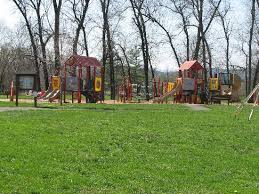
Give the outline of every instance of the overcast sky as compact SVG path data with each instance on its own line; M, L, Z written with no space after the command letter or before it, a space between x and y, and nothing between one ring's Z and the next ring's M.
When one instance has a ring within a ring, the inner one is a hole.
M16 9L12 0L0 0L0 23L4 24L9 27L13 29L15 29L16 24L19 22L20 15ZM166 50L161 49L159 50L159 54L155 53L159 56L157 56L156 65L158 69L163 70L177 70L173 67L172 63L176 63L171 61L173 61L172 55L167 53L170 53L169 48L165 49ZM240 25L241 21L244 21L246 13L244 9L244 4L245 0L231 0L232 2L232 7L233 21L236 25ZM237 54L235 54L232 58L232 63L237 63L241 61L241 57ZM238 64L241 65L243 64Z

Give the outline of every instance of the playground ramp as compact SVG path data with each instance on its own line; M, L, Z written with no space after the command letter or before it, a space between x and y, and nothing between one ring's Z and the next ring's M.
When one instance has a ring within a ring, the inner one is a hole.
M166 100L170 97L172 96L177 92L179 92L182 87L181 83L179 82L174 89L169 92L166 93L162 96L155 99L154 100L153 102L156 103L160 103Z

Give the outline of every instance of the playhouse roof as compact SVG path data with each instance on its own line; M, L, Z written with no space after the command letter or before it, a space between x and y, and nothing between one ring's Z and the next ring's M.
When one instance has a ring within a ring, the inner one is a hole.
M96 58L92 57L83 56L77 55L73 55L64 63L67 65L71 66L75 66L90 67L88 66L97 67L101 67L102 65Z
M197 60L192 60L194 61L187 61L182 64L179 69L179 70L183 71L184 70L189 70L189 69L198 71L199 70L204 69L201 65Z

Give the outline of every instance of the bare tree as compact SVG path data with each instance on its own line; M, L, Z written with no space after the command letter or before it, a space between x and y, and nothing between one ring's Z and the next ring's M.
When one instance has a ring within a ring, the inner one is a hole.
M89 4L90 0L70 0L71 5L72 3L72 8L74 16L75 21L77 24L76 32L73 41L73 54L77 54L77 49L80 33L81 29L83 32L84 38L84 42L87 55L89 55L88 53L88 49L86 45L86 34L84 24L85 19Z
M226 49L225 53L226 57L226 65L227 73L230 73L229 66L230 68L230 38L232 31L232 26L231 22L227 17L229 12L231 8L229 2L228 5L227 3L222 11L218 10L218 14L221 22L224 34L224 36L226 43Z
M55 60L54 58L55 64L55 68L58 69L59 69L61 65L60 56L60 49L59 45L60 41L60 16L61 12L62 0L58 0L58 3L57 0L53 0L54 13L55 17L54 30L54 48Z
M102 40L103 44L103 63L104 67L106 67L107 59L109 59L110 71L109 76L110 74L110 83L111 95L111 99L114 100L116 95L115 84L114 65L114 54L113 47L114 47L111 33L109 21L109 13L111 4L111 0L100 0L102 10L103 20L103 36Z
M127 66L127 72L129 79L130 83L132 83L131 69L129 59L127 55L126 48L124 47L120 44L118 44L118 45L122 52L126 62Z
M146 15L145 16L147 17L153 22L157 24L165 33L168 39L169 43L170 46L172 50L176 60L178 67L180 67L181 63L179 57L175 46L174 45L172 36L169 31L169 30L166 29L162 23L163 22L158 21L155 17L152 16L150 12Z
M209 71L210 77L214 76L212 74L212 55L210 46L206 38L205 38L203 42L204 45L205 43L207 53L208 55L209 60L208 63L209 67Z
M217 2L212 1L209 3L207 4L210 4L212 10L208 20L208 22L206 25L204 21L205 13L204 14L205 9L204 6L205 0L191 0L193 9L193 13L198 23L197 30L197 35L196 44L193 56L194 59L198 59L199 55L201 41L205 41L201 39L204 39L206 35L206 34L210 28L212 23L215 18L217 11L220 5L222 0L218 0Z
M31 22L30 23L28 12L28 2L24 0L13 0L13 1L22 15L25 21L26 26L29 34L31 44L33 52L34 63L35 63L36 74L38 78L38 86L40 86L40 73L39 62L39 58L37 46L36 42L34 38L34 34Z
M89 56L89 51L87 39L86 30L84 25L82 28L83 32L84 42L84 47L86 54L86 56Z
M187 0L169 0L169 2L174 6L172 7L168 5L170 4L166 2L162 4L161 5L172 12L175 13L180 16L182 29L185 35L186 41L186 55L185 60L189 61L190 59L190 38L189 29L187 29L191 26L190 23L190 19L191 15L189 9L190 11L190 2Z
M42 4L42 0L29 0L30 2L31 7L33 8L35 12L37 17L38 33L41 49L42 56L40 59L40 60L42 64L44 77L45 85L46 90L49 86L49 81L48 77L49 77L47 66L47 57L46 46L48 42L52 36L52 34L48 33L46 29L44 29L43 24L43 15L41 14ZM47 36L44 40L44 36L46 34Z
M251 89L252 85L252 54L253 56L252 50L253 38L254 34L255 18L256 13L255 8L255 2L256 4L255 0L251 0L251 24L249 36L249 42L248 46L249 48L248 58L249 56L248 63L248 92L250 92L252 88Z
M139 34L141 39L141 47L144 65L145 84L146 98L148 101L149 99L149 61L150 57L149 52L149 47L147 39L147 35L146 26L144 19L143 10L143 6L145 2L145 0L138 0L140 1L134 0L130 0L132 11L133 9L134 18L134 22L138 29ZM153 75L155 74L153 73L152 73Z

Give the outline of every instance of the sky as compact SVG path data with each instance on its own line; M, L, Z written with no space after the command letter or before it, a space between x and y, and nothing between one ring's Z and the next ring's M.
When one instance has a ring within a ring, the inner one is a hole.
M17 13L17 11L15 11L13 2L10 0L0 0L0 22L11 28L14 28L17 23L18 23L20 15Z
M5 25L12 29L15 29L15 27L18 23L21 16L15 8L15 6L12 0L0 0L0 23ZM175 61L170 53L170 48L165 46L164 50L163 47L159 52L159 54L156 53L158 56L156 60L156 67L160 70L164 71L171 70L176 70L177 65L171 65L176 62ZM232 12L233 16L233 20L236 26L237 25L238 25L242 19L244 19L246 13L244 12L243 7L245 0L231 0L232 2L233 11ZM233 58L232 56L233 63L237 63L241 61L240 56L237 55L239 54L234 54ZM217 52L217 50L214 51ZM237 64L240 65L242 64Z

